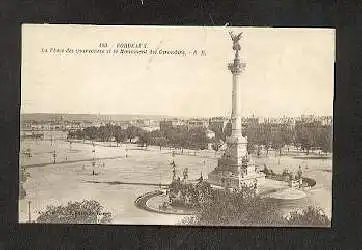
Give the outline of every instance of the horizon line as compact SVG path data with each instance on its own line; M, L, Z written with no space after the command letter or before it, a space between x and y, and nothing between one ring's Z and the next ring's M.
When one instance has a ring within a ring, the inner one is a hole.
M128 116L161 116L171 117L196 118L217 117L228 117L231 115L216 115L200 116L184 115L180 115L158 114L143 114L137 113L139 114L125 113L76 113L54 112L19 112L20 115L29 115L38 114L69 115L90 115L111 116L115 115L115 116L119 115ZM329 117L333 117L333 114L323 114L303 113L305 114L291 115L277 115L267 116L263 115L259 116L256 114L249 115L243 116L241 117L254 117L258 118L259 117L272 118L295 117L308 116L325 117L325 116Z

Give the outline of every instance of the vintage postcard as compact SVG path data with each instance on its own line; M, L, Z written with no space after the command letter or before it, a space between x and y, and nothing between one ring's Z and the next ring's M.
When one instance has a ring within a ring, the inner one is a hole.
M119 224L152 225L250 226L330 227L332 218L332 125L335 60L335 29L243 27L83 25L68 24L22 24L21 115L19 166L19 223Z

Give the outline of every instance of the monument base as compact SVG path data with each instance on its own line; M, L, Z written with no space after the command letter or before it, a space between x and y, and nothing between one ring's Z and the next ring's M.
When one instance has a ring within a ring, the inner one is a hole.
M212 185L220 187L225 187L235 189L239 189L243 186L257 187L257 191L259 186L265 183L265 174L255 171L255 166L251 163L246 164L246 166L239 166L244 170L242 175L238 173L234 170L239 168L237 165L230 164L230 165L225 164L225 162L221 161L216 169L209 173L208 178L208 182Z

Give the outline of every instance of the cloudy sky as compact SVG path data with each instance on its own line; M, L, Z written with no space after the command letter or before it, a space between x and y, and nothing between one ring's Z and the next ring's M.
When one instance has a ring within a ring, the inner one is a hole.
M231 98L232 76L226 65L233 60L232 44L228 31L243 32L241 57L247 64L246 71L240 76L242 115L271 116L297 116L302 114L331 115L333 110L333 65L335 54L335 32L330 29L292 29L209 27L110 26L77 25L23 25L22 38L21 113L90 113L113 114L154 114L178 116L222 116L231 114ZM106 42L113 50L117 43L147 43L147 49L178 50L185 50L187 55L126 55L102 54L41 53L42 48L77 49L97 49L101 42ZM194 56L188 52L206 50L206 56Z

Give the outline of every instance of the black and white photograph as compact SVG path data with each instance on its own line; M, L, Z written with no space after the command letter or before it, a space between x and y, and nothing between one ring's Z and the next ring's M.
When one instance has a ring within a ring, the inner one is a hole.
M222 26L173 26L50 24L23 24L21 43L21 85L19 175L19 223L145 225L264 227L331 227L332 216L333 134L333 112L335 65L335 30L330 28L289 28Z

